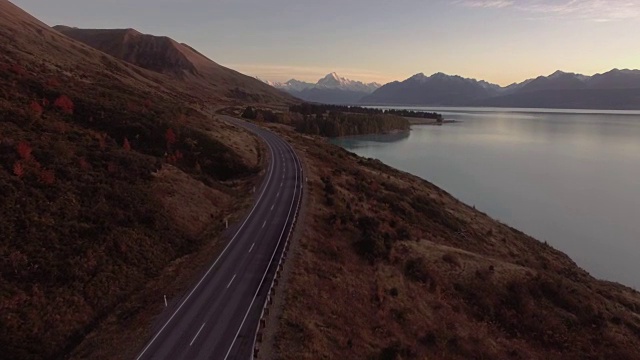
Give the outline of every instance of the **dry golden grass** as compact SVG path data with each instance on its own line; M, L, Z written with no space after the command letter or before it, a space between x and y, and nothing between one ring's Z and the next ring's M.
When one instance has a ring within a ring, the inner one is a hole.
M163 310L163 294L170 299L183 293L201 269L218 253L225 216L232 215L231 223L250 202L250 193L263 166L262 150L254 137L211 117L179 80L133 66L59 34L5 0L0 0L0 214L0 347L6 359L71 358L94 359L131 358L147 338L153 318Z
M233 199L230 195L199 182L174 166L166 164L154 174L153 191L160 200L165 209L175 223L191 236L198 237L215 221L219 222L226 217Z
M303 233L294 249L294 262L289 263L292 279L285 285L285 302L277 329L273 359L640 359L640 293L620 285L597 280L578 267L564 254L467 206L433 185L414 176L392 169L376 161L359 158L322 140L297 134L283 126L273 126L294 144L310 168L308 188L309 200L307 220Z

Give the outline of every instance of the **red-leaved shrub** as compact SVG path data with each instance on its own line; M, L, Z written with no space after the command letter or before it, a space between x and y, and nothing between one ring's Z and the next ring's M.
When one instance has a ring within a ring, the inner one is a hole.
M28 142L22 141L21 140L16 147L16 149L21 159L25 160L29 160L31 159L32 149Z
M62 95L54 102L54 106L62 111L63 113L68 114L73 114L74 107L74 103L72 101L69 97L65 95Z
M20 178L22 178L23 177L25 173L24 168L21 162L19 161L14 164L13 169L14 174Z
M36 101L32 101L29 107L30 112L35 116L35 117L40 118L43 112L43 107Z
M176 143L177 141L177 137L173 129L169 128L166 132L165 137L167 144L168 147Z
M127 138L125 137L123 144L123 149L126 151L130 151L131 149L130 143L129 142Z
M47 185L51 185L55 183L56 177L55 179L55 174L52 170L46 169L42 169L44 170L41 170L38 177L39 177L39 181L43 184Z

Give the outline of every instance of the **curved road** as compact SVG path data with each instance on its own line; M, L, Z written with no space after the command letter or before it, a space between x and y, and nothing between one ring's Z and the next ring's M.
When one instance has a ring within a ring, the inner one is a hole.
M252 358L254 336L257 328L263 305L295 215L300 205L303 181L300 161L290 145L274 134L255 125L228 117L223 118L228 121L245 128L262 138L269 148L271 160L261 187L256 190L257 200L249 214L222 252L195 286L178 301L174 307L168 307L152 337L135 359L239 359L246 360Z

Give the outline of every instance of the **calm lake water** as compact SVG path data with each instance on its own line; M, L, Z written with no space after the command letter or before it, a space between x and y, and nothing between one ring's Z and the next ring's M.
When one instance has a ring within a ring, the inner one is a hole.
M408 135L368 136L336 139L332 142L359 155L378 159L393 167L415 174L443 188L459 199L514 227L550 244L568 254L582 267L598 278L616 281L640 290L640 112L519 109L453 108L411 108L417 110L430 110L442 113L446 119L460 122L441 126L414 126Z

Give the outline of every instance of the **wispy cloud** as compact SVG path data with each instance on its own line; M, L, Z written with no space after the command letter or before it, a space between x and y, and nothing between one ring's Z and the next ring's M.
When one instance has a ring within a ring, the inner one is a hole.
M460 4L467 7L484 8L502 8L512 6L514 3L514 1L506 0L463 0L461 1L456 2Z
M512 0L458 0L454 3L467 7L480 8L512 8L521 11L540 15L560 17L570 17L593 21L612 21L630 19L640 19L640 0Z

